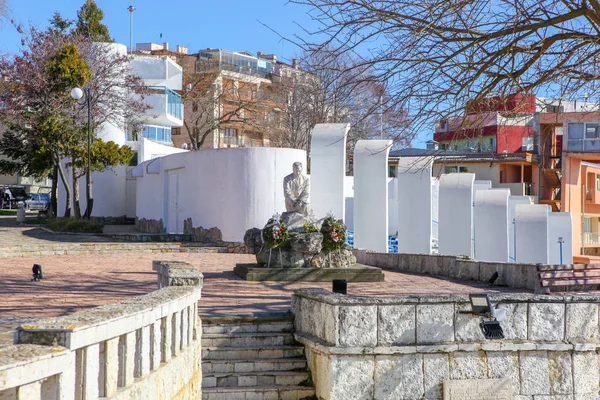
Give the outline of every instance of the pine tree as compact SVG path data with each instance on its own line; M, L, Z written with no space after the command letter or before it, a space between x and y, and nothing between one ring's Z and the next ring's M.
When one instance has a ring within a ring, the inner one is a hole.
M77 14L78 16L74 33L86 37L88 40L96 42L113 42L113 39L110 37L108 27L102 23L104 16L103 12L96 4L94 0L86 0L85 4L80 8Z

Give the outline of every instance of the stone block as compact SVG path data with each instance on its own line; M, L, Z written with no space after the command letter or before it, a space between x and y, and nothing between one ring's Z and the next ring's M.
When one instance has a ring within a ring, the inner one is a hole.
M425 271L424 266L424 262L425 260L423 256L418 254L406 254L407 263L406 267L405 272L416 273L430 273Z
M549 363L548 360L547 352L543 351L525 351L520 353L520 360L519 358L521 387L520 394L525 395L550 395Z
M484 351L478 352L457 352L451 353L449 358L450 362L450 379L456 380L465 379L483 379L487 377L487 365Z
M331 391L327 399L337 399L372 400L374 397L374 387L373 383L374 369L374 357L364 355L360 356L333 356L330 358L332 363L330 379Z
M433 255L416 255L420 261L417 265L420 265L421 268L419 272L439 276L437 275L442 275L442 271L441 260L439 256Z
M514 400L514 394L511 385L510 379L470 379L468 380L460 380L456 381L448 380L444 381L443 388L443 400L478 400L482 399L491 400Z
M463 279L479 281L480 277L480 263L476 261L456 259L454 268L452 271L452 275L448 275L459 279Z
M512 392L517 394L520 390L519 361L517 352L486 352L487 359L488 373L488 378L503 378L510 379L512 386Z
M593 394L598 395L599 387L599 375L597 357L596 352L574 352L572 360L573 362L573 385L575 394Z
M424 398L428 400L441 399L442 395L442 385L444 380L448 379L450 374L449 369L449 359L448 354L443 353L439 354L423 354L423 364Z
M362 346L373 347L377 345L377 306L339 306L339 341L338 345L342 347L347 347ZM322 318L317 315L316 318Z
M416 342L415 318L416 312L416 306L412 305L380 305L378 308L378 346L414 344Z
M558 352L552 351L548 353L548 363L550 387L552 394L561 395L559 394L567 395L573 393L573 382L572 363L571 352Z
M328 343L334 345L338 343L338 335L339 331L338 327L339 319L339 315L338 306L328 304L319 302L315 308L318 312L318 316L319 320L315 324L319 337Z
M528 328L528 339L534 341L542 341L546 342L555 341L562 341L564 338L564 328L565 305L552 303L529 303Z
M375 357L374 391L374 398L384 400L390 400L412 398L421 398L423 395L423 356L419 354L409 354L411 355L393 356L379 356Z
M507 340L527 340L527 303L507 304L501 303L498 308L506 310L506 319L500 322Z
M454 341L454 304L423 304L417 306L417 343L421 344L430 343L450 342Z
M575 341L584 342L593 341L597 339L599 335L598 326L598 305L593 303L572 303L566 305L566 340L571 342Z
M471 305L468 303L456 303L456 307L457 311L455 315L455 331L456 341L461 342L480 342L486 340L479 325L480 321L480 317L470 314L462 314L458 311L471 311Z

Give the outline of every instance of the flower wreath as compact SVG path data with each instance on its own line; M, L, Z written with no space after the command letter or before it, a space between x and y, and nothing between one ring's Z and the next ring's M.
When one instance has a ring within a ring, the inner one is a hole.
M323 247L329 250L334 250L341 249L344 244L346 240L346 228L344 224L340 222L335 220L332 216L328 216L323 222L321 229L321 233L323 234Z
M262 235L263 241L267 248L271 249L285 246L290 240L289 233L287 227L283 221L279 218L271 218L262 230Z

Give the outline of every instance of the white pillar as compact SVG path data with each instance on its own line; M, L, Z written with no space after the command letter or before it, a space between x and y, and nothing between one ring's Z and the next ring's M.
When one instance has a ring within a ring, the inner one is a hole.
M489 190L478 190L475 194L474 221L475 245L476 260L498 262L509 262L509 243L508 234L509 230L508 215L508 201L510 194L510 189L493 189Z
M139 342L138 347L140 350L140 361L139 359L140 366L139 370L140 376L144 376L148 374L150 370L151 358L152 353L151 350L152 343L150 341L150 332L152 325L142 327L141 332L140 344Z
M388 186L387 182L388 168L388 159L390 148L392 144L392 140L360 140L355 144L354 158L354 248L366 249L384 253L388 253Z
M549 215L549 232L548 237L549 259L549 264L573 264L572 243L572 227L571 214L568 212L551 212ZM562 263L561 260L561 249L562 251Z
M401 157L398 166L398 253L409 253L430 254L431 250L432 208L432 189L431 180L433 157Z
M439 196L439 254L444 255L452 255L456 256L465 255L473 258L473 245L472 241L473 219L472 211L473 191L473 187L475 175L470 173L452 173L442 175L440 179Z
M167 362L171 359L173 335L172 330L172 317L170 315L161 319L161 362Z
M547 264L549 260L548 251L548 221L549 207L545 205L516 204L516 240L517 246L516 263L540 263Z
M345 219L344 179L346 172L346 137L350 128L350 124L317 124L312 131L310 161L310 204L317 219L323 218L330 210L337 219Z
M41 381L36 381L31 383L20 386L17 389L17 400L43 400L41 396Z
M118 337L105 341L105 347L103 355L104 357L103 361L101 365L101 376L104 376L103 389L101 386L101 396L106 397L110 397L116 394L118 386L119 356L119 337Z
M151 338L152 354L151 365L151 369L155 370L159 368L162 358L161 354L162 346L162 337L161 320L157 320L151 327L152 329Z
M510 196L509 199L508 213L509 239L509 262L515 262L516 258L516 248L515 233L516 227L515 223L516 211L516 204L532 204L530 196Z
M97 399L99 396L99 384L100 362L100 344L94 344L84 348L83 376L83 400Z
M181 312L175 312L172 316L173 325L172 326L172 345L171 349L172 353L172 357L175 357L180 352L181 340Z

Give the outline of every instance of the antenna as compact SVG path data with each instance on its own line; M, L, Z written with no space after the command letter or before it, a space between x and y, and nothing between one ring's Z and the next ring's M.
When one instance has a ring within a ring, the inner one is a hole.
M130 42L129 49L130 55L133 51L133 43L132 45L133 39L133 13L136 9L133 5L133 0L130 0L130 5L127 9L130 13Z

